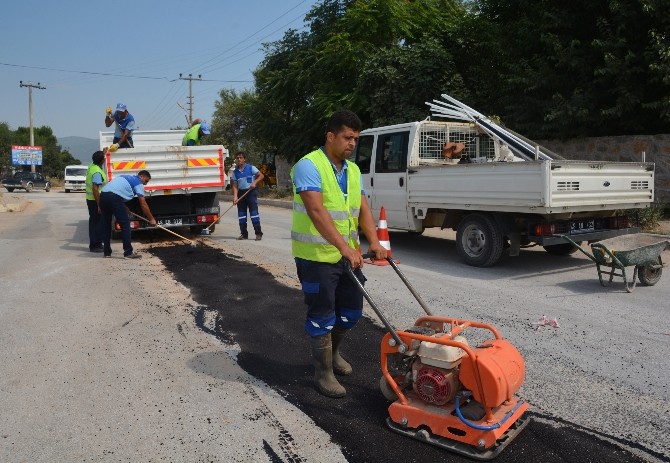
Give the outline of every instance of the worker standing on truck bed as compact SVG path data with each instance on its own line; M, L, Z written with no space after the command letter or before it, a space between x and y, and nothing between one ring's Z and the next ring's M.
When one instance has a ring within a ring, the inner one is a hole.
M378 259L386 259L387 252L378 239L373 217L363 190L360 170L356 164L347 160L356 145L362 124L357 115L347 109L334 112L326 126L325 145L301 158L291 170L294 194L292 229L292 250L307 307L305 330L311 338L311 347L315 373L315 385L321 394L335 398L343 397L347 392L333 374L348 375L353 371L351 365L341 357L339 350L347 330L351 329L362 316L363 296L345 269L350 265L359 281L364 284L365 278L362 272L363 259L359 249L358 228L362 229L370 245L369 250Z
M92 252L103 252L103 246L102 231L100 227L101 223L100 199L101 189L107 182L107 176L102 168L104 160L104 153L101 151L96 151L92 156L92 161L88 166L85 183L86 193L86 201L89 214L89 250Z
M255 241L261 241L263 233L261 229L260 218L258 211L257 193L256 188L257 183L262 181L264 177L262 173L253 165L246 163L246 154L242 152L238 152L235 157L236 166L232 173L231 179L233 187L233 203L237 204L239 224L241 233L237 240L248 239L247 220L247 209L255 232Z
M204 137L210 135L210 128L206 121L200 122L199 119L196 119L190 129L186 133L183 138L182 142L182 146L200 146Z
M112 216L115 217L121 228L121 234L123 242L124 258L140 258L139 254L132 252L130 222L126 205L136 197L143 212L151 225L157 225L145 199L144 187L152 177L147 170L140 170L137 175L122 175L115 178L103 187L101 195L102 228L103 234L104 257L111 257L112 252L111 245L111 236Z
M116 123L115 131L113 141L113 145L109 147L111 151L121 148L133 148L132 133L135 127L135 119L128 111L126 105L122 103L118 103L114 112L113 113L110 106L106 108L105 126L109 128L112 124Z

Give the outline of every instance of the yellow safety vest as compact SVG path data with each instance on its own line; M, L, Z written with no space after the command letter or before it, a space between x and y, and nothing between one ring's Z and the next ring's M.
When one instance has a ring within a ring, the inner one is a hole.
M359 245L358 234L358 221L361 204L360 170L355 163L347 161L347 192L346 199L338 184L331 162L322 150L318 149L303 157L313 162L320 174L323 200L323 205L330 215L337 229L342 237L352 249L358 249ZM308 215L304 204L300 196L295 190L295 183L293 189L294 194L291 232L293 256L317 262L334 263L338 262L342 257L338 249L321 236ZM294 166L290 173L293 178Z
M199 137L199 130L202 124L196 124L188 130L185 134L182 141L182 146L188 146L188 141L193 140L196 146L201 146L201 141Z
M86 178L86 199L92 201L96 200L93 194L92 181L93 175L96 173L100 173L102 177L103 182L100 188L106 184L107 180L105 172L97 165L95 163L91 163L88 167Z

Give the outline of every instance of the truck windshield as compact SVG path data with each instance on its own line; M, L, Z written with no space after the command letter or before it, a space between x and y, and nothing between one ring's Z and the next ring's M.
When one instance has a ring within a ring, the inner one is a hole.
M66 168L65 173L66 176L86 176L87 172L87 168L85 167L72 167L70 168Z

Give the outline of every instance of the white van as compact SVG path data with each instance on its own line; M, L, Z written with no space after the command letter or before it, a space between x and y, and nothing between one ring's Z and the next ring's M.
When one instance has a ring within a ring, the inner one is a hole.
M85 184L87 171L87 166L79 165L70 165L65 167L64 182L64 189L67 194L71 191L85 191L86 188Z

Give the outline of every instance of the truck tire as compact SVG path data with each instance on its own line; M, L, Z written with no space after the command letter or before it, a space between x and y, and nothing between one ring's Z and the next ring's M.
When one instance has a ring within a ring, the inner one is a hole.
M6 190L10 193L14 191L14 188L6 187Z
M457 251L462 261L468 265L479 267L488 267L493 265L498 261L502 254L504 245L502 232L493 218L482 214L472 214L463 218L459 224L456 237L456 243Z
M557 256L567 256L573 254L578 251L578 248L571 243L565 243L560 244L543 246L544 249L550 254ZM574 242L581 247L582 242L580 240L579 242Z
M68 189L63 190L66 192L64 193L70 193L70 190Z
M31 183L27 183L26 187L25 188L26 192L31 192L33 188L33 184Z

